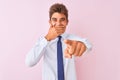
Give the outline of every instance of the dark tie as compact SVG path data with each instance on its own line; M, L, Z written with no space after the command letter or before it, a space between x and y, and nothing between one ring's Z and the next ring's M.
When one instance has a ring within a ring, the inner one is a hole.
M64 80L64 70L63 59L62 46L61 40L61 36L58 36L57 49L57 66L58 76L58 80Z

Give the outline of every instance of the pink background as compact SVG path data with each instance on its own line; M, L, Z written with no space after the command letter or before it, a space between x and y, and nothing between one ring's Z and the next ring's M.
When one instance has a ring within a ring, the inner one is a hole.
M41 72L42 68L41 67L42 61L41 61L34 67L30 68L25 65L25 57L28 51L29 51L40 35L44 35L47 33L49 26L48 22L49 18L48 13L49 8L52 4L56 2L60 2L64 3L67 7L69 11L69 18L70 22L69 23L67 32L68 32L88 38L93 45L93 50L87 54L81 57L76 59L76 63L78 80L120 80L120 36L118 36L120 33L120 0L0 0L0 80L41 80Z

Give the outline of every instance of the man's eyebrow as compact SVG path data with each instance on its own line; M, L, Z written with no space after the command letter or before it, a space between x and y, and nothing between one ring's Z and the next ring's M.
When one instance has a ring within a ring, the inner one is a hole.
M63 17L61 18L59 19L61 20L65 20L67 18ZM54 20L58 19L54 17L50 19Z
M52 17L52 19L57 19L54 17Z
M64 16L63 18L61 18L59 19L65 20Z

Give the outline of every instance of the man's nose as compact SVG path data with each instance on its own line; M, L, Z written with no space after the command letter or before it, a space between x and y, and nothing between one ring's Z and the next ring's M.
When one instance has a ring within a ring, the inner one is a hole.
M62 25L61 24L61 21L57 21L56 24L58 26Z

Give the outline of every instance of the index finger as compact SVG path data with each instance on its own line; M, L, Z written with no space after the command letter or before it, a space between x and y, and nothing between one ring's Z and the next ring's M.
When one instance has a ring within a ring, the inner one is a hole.
M74 54L76 48L77 42L78 41L70 40L66 40L64 41L69 49L69 53L72 54Z

